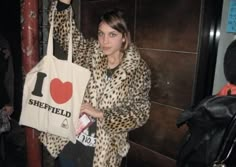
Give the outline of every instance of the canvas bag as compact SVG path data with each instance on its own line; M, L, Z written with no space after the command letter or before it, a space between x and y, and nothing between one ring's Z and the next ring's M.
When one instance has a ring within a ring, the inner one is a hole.
M73 63L72 62L72 29L70 25L68 56L68 60L60 60L53 56L53 21L52 21L49 34L48 43L47 54L43 58L26 76L24 85L22 105L22 110L19 124L31 127L43 132L45 132L62 137L66 138L75 143L76 141L76 134L75 134L79 116L80 112L80 108L83 98L85 90L91 74L89 70L82 67Z

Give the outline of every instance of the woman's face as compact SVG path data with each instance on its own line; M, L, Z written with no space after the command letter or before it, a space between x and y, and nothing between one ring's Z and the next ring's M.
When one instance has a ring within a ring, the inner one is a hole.
M99 25L98 34L98 40L101 48L104 54L108 56L112 56L118 54L120 54L121 49L122 45L122 43L124 40L124 39L121 33L111 27L106 23L105 22L101 22Z

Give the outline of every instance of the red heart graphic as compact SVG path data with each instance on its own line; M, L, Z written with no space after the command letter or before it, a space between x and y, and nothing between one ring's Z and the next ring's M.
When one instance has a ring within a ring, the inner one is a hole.
M50 84L50 91L52 99L57 103L60 104L67 102L71 97L72 95L72 84L73 83L69 82L62 83L60 79L56 78L52 80Z

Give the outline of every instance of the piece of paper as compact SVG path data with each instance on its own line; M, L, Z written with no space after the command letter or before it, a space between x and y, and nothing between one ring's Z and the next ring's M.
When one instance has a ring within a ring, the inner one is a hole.
M236 32L236 0L230 0L228 13L227 28L227 32L234 33Z

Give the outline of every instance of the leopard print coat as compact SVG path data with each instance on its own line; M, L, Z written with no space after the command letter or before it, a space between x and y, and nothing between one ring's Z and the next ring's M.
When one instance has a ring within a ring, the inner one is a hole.
M96 108L104 113L104 119L97 119L97 125L96 136L97 138L93 163L93 167L118 167L121 163L122 157L126 156L130 146L127 141L127 136L128 132L143 125L148 120L150 108L149 93L151 84L150 77L150 71L143 59L141 58L139 53L135 46L131 44L125 53L123 60L118 69L114 73L111 80L107 81L106 76L107 60L107 56L102 53L96 40L86 40L76 26L74 20L72 20L73 50L73 62L89 69L92 73L90 80L88 84L84 99L84 101L89 102ZM67 37L69 32L70 22L71 7L62 11L54 11L54 37L66 51L68 47L68 39ZM52 18L50 14L50 21Z

